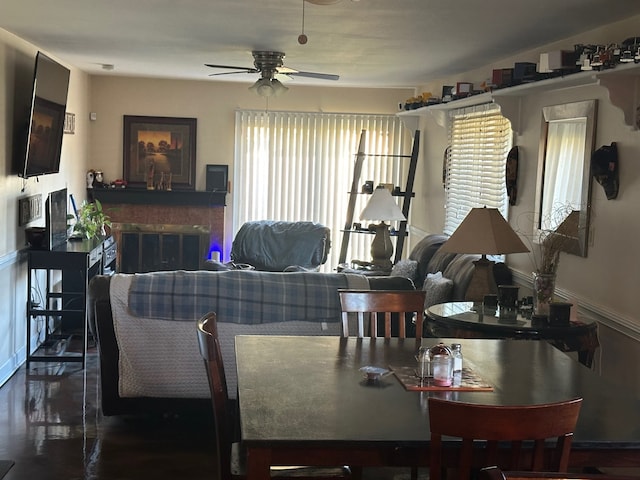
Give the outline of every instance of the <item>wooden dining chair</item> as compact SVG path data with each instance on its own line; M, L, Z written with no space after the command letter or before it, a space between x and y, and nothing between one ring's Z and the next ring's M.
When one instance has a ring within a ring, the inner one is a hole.
M494 465L511 470L525 470L567 472L573 434L582 402L581 398L549 404L514 406L501 406L474 404L450 401L431 397L427 400L431 433L430 454L430 480L440 480L442 472L443 455L452 451L443 444L443 436L462 438L461 443L456 442L452 448L459 448L457 467L459 479L469 480L473 468ZM549 453L547 440L555 439L555 446ZM505 452L504 443L510 444L510 449ZM484 445L484 451L478 451L479 444Z
M351 315L355 315L357 326L357 337L361 338L367 336L374 337L383 336L387 338L392 338L393 322L397 323L397 337L406 339L406 318L415 317L415 339L421 338L423 329L425 292L420 290L338 290L340 298L342 314L342 336L347 337L351 335L349 321ZM380 318L383 325L385 335L378 335L378 322ZM365 327L368 327L368 336L365 332Z
M237 404L229 398L220 345L217 329L216 314L209 312L197 321L197 330L199 349L204 361L210 388L215 424L215 429L218 463L218 480L239 480L245 478L245 465L244 452L240 443L236 441ZM351 474L349 467L307 467L293 466L291 467L273 467L272 472L272 478L276 479L321 480L336 480L350 478Z
M640 476L636 476L604 473L577 473L555 472L519 471L503 471L497 466L486 467L481 469L478 475L478 480L639 480Z

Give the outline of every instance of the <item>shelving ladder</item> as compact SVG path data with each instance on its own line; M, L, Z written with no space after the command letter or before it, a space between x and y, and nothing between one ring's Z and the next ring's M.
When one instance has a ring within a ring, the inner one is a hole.
M367 130L362 130L355 161L353 178L349 195L349 199L339 258L339 264L345 263L351 233L354 233L353 227L354 215L356 200L359 190L360 178L364 161L367 156L380 156L378 155L365 153L366 138ZM411 200L414 195L413 188L418 156L420 139L420 131L415 129L411 155L383 155L392 158L405 158L410 159L409 167L404 191L394 196L403 196L402 209L403 216L408 217ZM407 220L400 222L396 235L397 239L395 251L394 264L398 262L402 256L404 245L404 241L407 234Z

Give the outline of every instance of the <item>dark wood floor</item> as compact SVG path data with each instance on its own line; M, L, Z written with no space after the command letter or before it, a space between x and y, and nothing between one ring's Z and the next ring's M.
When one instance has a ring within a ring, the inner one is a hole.
M24 364L0 389L0 460L12 460L16 463L2 480L128 480L151 479L158 480L201 479L216 480L216 464L212 417L203 414L105 417L101 414L98 359L95 348L89 350L86 369L75 363L32 363L28 369ZM365 469L364 480L410 480L409 469L383 469ZM634 471L612 472L640 476L640 472ZM421 479L428 473L421 470Z
M78 363L32 363L28 369L24 364L0 389L0 460L12 460L16 463L2 480L138 480L143 479L166 480L199 479L216 480L215 442L213 436L213 419L202 415L126 416L106 417L101 414L98 357L95 348L89 350L85 370ZM365 469L364 480L410 480L409 469Z
M94 479L101 480L156 479L215 479L215 448L212 432L212 419L194 416L102 417L99 405L98 358L93 350L88 356L86 370L73 363L32 363L28 369L23 365L0 389L0 459L16 461L14 466L2 480Z

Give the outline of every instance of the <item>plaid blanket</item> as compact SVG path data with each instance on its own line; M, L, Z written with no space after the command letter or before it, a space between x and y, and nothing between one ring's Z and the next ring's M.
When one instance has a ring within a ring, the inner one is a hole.
M129 292L129 311L133 316L178 321L194 321L210 311L216 312L219 321L243 324L257 324L298 320L324 322L340 322L341 310L337 290L343 288L369 289L365 276L338 273L296 272L291 273L231 270L218 272L206 271L183 271L157 272L134 275Z

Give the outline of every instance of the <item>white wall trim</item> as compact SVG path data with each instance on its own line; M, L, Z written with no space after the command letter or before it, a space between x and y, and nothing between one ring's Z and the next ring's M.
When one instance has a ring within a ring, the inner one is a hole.
M0 270L1 270L10 266L14 265L17 261L20 254L20 251L13 251L8 254L0 256Z
M0 366L0 386L4 385L26 360L26 347L23 347L17 352L8 359L4 364Z

